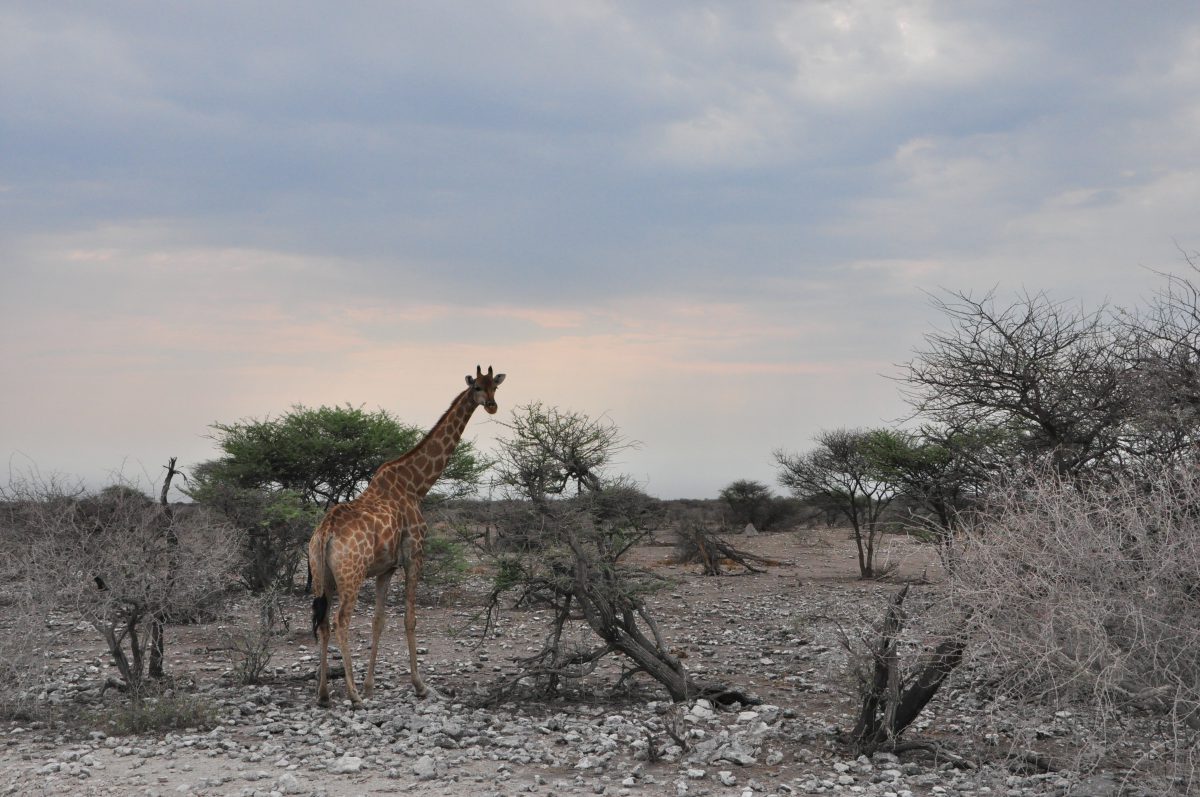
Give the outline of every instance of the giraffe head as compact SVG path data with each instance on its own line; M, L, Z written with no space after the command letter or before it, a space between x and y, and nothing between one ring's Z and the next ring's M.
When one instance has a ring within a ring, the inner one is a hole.
M480 368L477 364L476 376L466 375L466 382L471 390L472 398L476 406L482 405L488 414L495 414L498 408L494 395L497 386L502 383L505 377L504 373L493 375L493 369L491 365L485 375Z

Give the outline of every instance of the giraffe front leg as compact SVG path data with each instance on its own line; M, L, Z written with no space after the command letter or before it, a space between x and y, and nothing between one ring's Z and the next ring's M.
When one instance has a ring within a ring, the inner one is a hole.
M430 694L419 673L417 656L415 632L415 599L416 587L421 565L406 563L405 568L405 628L409 654L411 679L414 686L416 696L421 699Z
M363 696L369 698L373 696L374 680L377 656L382 634L386 625L386 599L392 576L391 572L376 577L376 602L372 630L372 640L367 673L363 687Z

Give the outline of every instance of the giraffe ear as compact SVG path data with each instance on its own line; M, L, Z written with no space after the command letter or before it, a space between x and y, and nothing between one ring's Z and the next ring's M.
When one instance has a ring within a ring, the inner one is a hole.
M495 376L494 380L494 384L499 385L504 381L506 375L502 373Z
M476 379L468 374L465 378L467 386L473 386Z

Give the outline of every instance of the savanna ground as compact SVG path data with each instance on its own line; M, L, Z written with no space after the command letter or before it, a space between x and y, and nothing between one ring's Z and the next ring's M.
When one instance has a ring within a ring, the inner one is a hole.
M854 724L858 701L840 637L866 634L902 581L910 582L915 640L939 618L920 618L920 603L938 589L940 570L934 548L902 536L885 536L879 560L895 569L882 581L859 580L853 542L845 530L804 530L729 539L740 548L778 562L760 573L706 577L693 565L673 564L670 543L641 546L633 558L670 581L648 602L672 648L702 682L726 684L761 698L762 706L711 711L705 704L672 705L653 683L636 676L618 687L619 661L612 660L560 699L473 707L479 694L513 668L512 660L538 649L546 629L538 610L505 608L481 638L491 574L478 564L458 586L425 590L417 622L423 675L441 698L416 702L411 691L402 623L402 590L393 585L374 695L363 711L351 712L342 680L332 681L334 707L320 710L315 701L316 648L310 633L310 598L298 594L281 599L290 627L273 641L273 657L259 685L239 684L227 646L230 627L252 624L256 610L248 598L216 622L168 627L168 675L176 680L175 696L197 715L176 730L123 734L121 694L97 695L111 668L93 629L62 616L56 648L42 652L54 674L36 709L0 724L1 794L244 794L623 794L718 795L834 793L876 795L1142 793L1141 785L1119 773L1153 756L1169 742L1150 716L1125 716L1103 727L1086 710L1048 703L1018 707L974 683L969 659L905 736L938 742L962 760L924 753L856 759L840 739ZM361 595L353 628L359 684L365 670L373 597L368 586ZM1093 743L1098 734L1109 741L1100 749Z

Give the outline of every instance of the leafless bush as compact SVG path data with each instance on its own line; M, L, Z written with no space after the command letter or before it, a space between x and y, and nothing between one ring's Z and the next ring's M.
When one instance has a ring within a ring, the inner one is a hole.
M141 698L150 643L147 627L155 621L193 613L211 602L224 587L237 553L233 531L200 510L173 513L126 485L108 488L95 495L71 496L36 485L20 498L18 545L13 592L19 605L30 613L28 626L40 634L46 627L45 618L56 613L81 619L98 631L121 678L116 684L136 700Z
M1132 706L1162 714L1176 723L1183 757L1196 756L1200 725L1200 476L1194 468L1175 470L1168 468L1120 475L1110 480L1081 482L1048 470L1024 469L997 485L955 553L950 582L951 598L970 616L971 636L980 644L982 658L1010 694L1027 698L1083 698L1107 714L1111 709Z
M235 676L241 684L254 684L260 681L273 656L275 639L290 628L278 591L269 590L256 596L254 600L255 618L248 626L237 628L227 632L227 650L230 654Z
M494 702L528 694L530 684L539 695L556 694L564 683L576 681L594 672L603 658L617 653L625 670L618 684L644 672L664 687L675 702L704 696L721 703L753 703L754 699L728 687L698 682L671 651L643 598L664 584L660 576L624 562L624 555L647 535L659 515L654 500L629 487L613 487L572 498L508 508L512 516L497 524L503 526L526 524L531 532L524 537L538 543L521 550L508 550L497 555L497 571L491 602L493 610L504 595L513 595L516 603L548 607L553 615L540 652L517 660L518 672L495 686L487 699Z
M43 477L36 473L11 474L8 484L0 485L0 545L6 553L0 557L0 582L4 585L0 601L7 616L23 620L12 624L0 637L0 711L5 716L23 716L27 714L42 685L48 678L48 668L44 651L55 647L54 636L61 626L51 620L46 607L38 605L32 592L27 589L26 555L31 541L30 524L43 504L67 505L84 492L82 486L57 475Z

